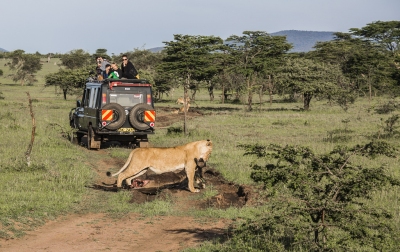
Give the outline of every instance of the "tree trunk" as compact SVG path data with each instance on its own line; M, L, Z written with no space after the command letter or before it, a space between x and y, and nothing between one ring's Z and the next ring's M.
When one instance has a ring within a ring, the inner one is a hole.
M212 83L211 85L211 81L210 80L209 83L209 85L208 90L210 98L210 101L213 101L214 99L213 89L214 88Z
M310 102L312 98L312 94L308 93L304 93L303 95L304 103L304 110L309 110L310 104Z
M272 92L273 87L271 77L271 75L268 75L268 86L270 101L270 105L272 105L273 97L273 90Z
M248 105L247 109L248 111L252 111L252 100L253 96L252 89L252 81L249 76L249 78L247 80L248 96Z
M370 74L368 73L367 79L369 90L369 101L373 100L372 99L372 87L370 79Z
M261 112L262 104L262 97L263 91L263 87L261 84L259 92L259 109Z
M67 97L67 89L63 89L63 93L64 99L65 101Z
M186 85L184 85L184 134L186 135L188 134L187 127L187 105L188 93L188 89L190 86L190 77L188 74L186 81Z

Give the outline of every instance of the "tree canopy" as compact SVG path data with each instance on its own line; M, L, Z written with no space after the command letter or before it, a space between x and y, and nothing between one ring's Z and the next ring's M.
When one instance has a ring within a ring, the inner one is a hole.
M375 207L368 207L365 203L365 199L371 199L372 193L384 187L400 185L400 181L392 176L388 175L384 167L369 167L365 165L358 165L352 162L362 157L366 159L382 155L394 157L397 150L385 142L378 141L351 147L338 146L326 154L315 154L310 148L301 146L287 146L271 145L267 147L259 145L241 145L246 151L245 155L254 155L267 161L265 165L256 164L252 165L252 179L263 184L268 201L266 213L254 219L249 220L235 230L235 235L232 241L238 245L256 251L275 251L279 250L300 251L352 251L356 250L365 251L371 250L378 251L397 251L399 247L399 231L390 220L394 217L383 208Z
M26 82L32 84L37 81L35 77L35 73L36 73L43 68L40 62L40 56L33 54L25 54L25 51L21 50L16 50L12 52L7 56L12 60L8 63L10 70L14 72L12 78L14 82L20 81L22 86Z
M261 31L244 31L242 36L233 35L228 38L229 46L231 48L230 53L235 59L236 63L233 67L233 71L237 74L241 74L245 77L248 106L248 111L252 110L253 94L257 85L255 84L257 76L270 70L276 66L277 61L281 56L293 47L285 40L287 39L283 36L272 36L265 32Z

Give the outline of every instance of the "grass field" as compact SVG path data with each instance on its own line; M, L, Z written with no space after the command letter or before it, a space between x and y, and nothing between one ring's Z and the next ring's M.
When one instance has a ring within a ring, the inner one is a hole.
M81 151L82 147L74 145L68 140L69 128L68 113L75 104L75 97L69 96L67 100L63 100L62 95L54 88L44 88L44 75L57 69L52 63L47 64L38 75L39 82L31 86L23 86L13 83L6 77L8 73L3 67L4 76L0 78L0 129L2 133L0 140L0 181L2 194L0 194L0 237L21 236L23 232L65 213L90 211L107 212L145 211L149 214L185 214L168 210L167 202L160 201L133 209L129 207L128 194L123 192L116 194L95 193L86 187L94 180L94 175L91 164L98 156L87 156ZM253 157L243 156L244 152L238 144L256 144L267 145L271 143L286 145L299 145L308 146L318 153L326 153L333 149L336 144L348 145L365 144L384 132L385 122L390 116L400 113L398 109L388 114L378 114L375 110L388 103L390 99L385 97L376 97L370 101L365 98L360 98L345 112L338 106L332 106L325 101L311 100L311 111L301 111L302 103L283 103L281 97L274 97L274 104L263 103L261 107L256 103L252 112L246 112L244 105L227 103L222 105L219 100L209 102L207 90L201 90L197 95L193 108L203 112L204 116L192 119L188 123L189 135L167 135L167 128L159 129L149 140L153 146L172 146L202 139L211 139L214 145L209 164L216 168L229 180L239 184L252 184L250 164L255 161ZM375 192L374 197L368 204L387 207L394 215L394 220L400 227L400 188L385 190ZM359 160L360 164L373 167L385 165L393 176L400 178L400 166L398 158L391 158L380 156L370 161ZM210 216L232 218L245 215L250 215L258 209L244 209L240 211L236 209L202 211L191 213L200 216ZM27 92L31 95L36 125L35 143L32 150L31 167L26 165L25 153L31 138L32 120L29 112ZM111 148L106 150L110 156L127 157L128 149ZM174 97L169 97L154 106L175 106L174 101L182 92L176 91ZM400 148L398 135L385 139L396 147ZM109 203L120 202L118 209L110 209ZM176 128L184 123L175 123ZM400 100L394 100L398 105Z

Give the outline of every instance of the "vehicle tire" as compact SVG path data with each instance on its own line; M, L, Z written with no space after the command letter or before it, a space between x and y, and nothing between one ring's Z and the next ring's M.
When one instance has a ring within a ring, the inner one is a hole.
M76 137L78 145L80 145L82 141L83 134L81 133L76 133Z
M88 129L87 140L87 149L90 150L91 150L91 142L94 135L94 132L92 126L90 125Z
M126 119L125 109L120 105L116 103L108 103L110 104L106 104L102 109L107 110L112 110L114 111L115 121L107 125L105 128L111 130L116 130L118 129L125 123Z
M150 126L145 123L144 122L144 111L149 110L153 110L155 109L151 106L147 104L143 103L139 104L138 104L133 107L129 114L129 121L132 126L136 129L141 130L146 130L150 128Z

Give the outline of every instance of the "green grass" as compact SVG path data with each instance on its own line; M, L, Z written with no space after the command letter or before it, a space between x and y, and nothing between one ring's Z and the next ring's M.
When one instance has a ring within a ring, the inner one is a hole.
M71 131L68 121L68 114L71 108L75 106L75 97L68 96L66 102L55 88L44 88L43 80L31 86L23 86L13 83L6 77L7 71L2 68L5 73L0 79L0 91L5 99L0 99L0 129L2 133L0 140L0 179L2 194L0 194L0 238L22 236L24 232L60 215L75 212L101 212L116 216L126 213L139 212L145 216L170 215L190 215L200 218L225 218L237 220L250 217L263 211L262 207L229 208L225 210L214 209L198 210L186 213L174 208L170 199L159 200L139 205L131 205L129 192L112 193L90 189L95 177L94 171L98 160L109 157L125 160L130 150L119 148L106 149L107 156L101 155L95 151L83 152L82 147L71 144L68 139L68 135ZM206 115L188 120L189 135L176 134L168 135L168 128L158 129L155 135L149 135L149 140L153 146L168 147L202 139L211 139L213 143L213 152L208 164L222 173L225 178L239 184L252 184L250 164L256 160L250 156L243 156L244 150L238 147L239 144L260 144L303 145L311 148L318 153L330 152L336 144L352 145L367 143L383 128L382 122L394 114L400 114L398 110L388 114L379 114L374 111L376 107L387 102L389 98L377 97L371 101L361 98L346 112L337 106L330 106L327 102L311 100L311 111L300 111L301 103L282 103L280 97L275 97L274 104L255 104L253 112L246 112L244 105L229 103L223 104L218 100L210 102L206 90L201 90L196 97L196 103L191 108L201 111ZM374 192L374 197L368 204L379 206L384 206L394 214L394 220L400 227L400 189L396 188ZM398 160L380 156L371 161L359 160L360 164L375 167L385 165L393 176L400 177L400 166ZM32 124L26 91L30 93L36 122L35 142L32 151L30 168L26 164L25 153L31 138ZM161 106L180 107L173 102L184 92L177 90L173 96L155 104L156 108ZM39 74L43 79L45 74L57 70L57 66L47 64ZM400 149L399 138L395 136L386 140ZM216 193L212 188L207 188L205 197L211 197ZM171 127L182 127L184 122L178 122Z

